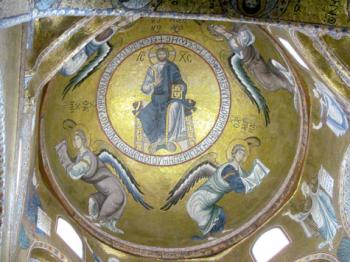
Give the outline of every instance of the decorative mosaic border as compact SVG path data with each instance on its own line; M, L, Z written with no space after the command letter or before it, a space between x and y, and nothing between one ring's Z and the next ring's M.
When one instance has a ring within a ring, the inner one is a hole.
M320 36L312 34L311 35L313 41L313 45L326 60L330 66L335 72L338 76L343 82L345 84L349 87L350 87L350 78L349 69L346 64L344 64L334 52L326 43L323 39L319 38L322 36Z
M4 88L2 74L0 70L0 247L2 243L3 219L4 212L5 190L5 176L6 154L6 147L5 140L6 142L5 125L5 109L4 92Z
M318 67L316 65L313 61L312 63L313 58L308 51L304 46L301 41L299 35L298 37L297 33L302 33L308 35L312 40L315 34L302 30L290 30L289 33L291 39L293 43L298 51L298 52L304 56L307 66L309 66L311 71L314 71L318 76L318 80L321 80L328 84L328 86L332 86L332 81L331 81L327 78L322 70ZM337 70L330 65L335 71Z
M67 30L54 40L54 42L44 49L38 56L32 69L32 71L36 71L42 63L45 58L55 49L59 46L67 39L76 33L84 26L88 24L93 18L94 17L84 17L75 23Z
M48 158L45 141L44 122L44 118L41 118L39 135L41 152L44 170L54 190L59 197L63 206L74 220L78 223L88 232L106 244L112 247L131 254L146 257L169 259L195 258L202 257L211 256L220 252L236 244L250 235L273 216L286 202L294 192L297 187L308 147L309 135L309 118L310 114L305 91L294 68L290 67L291 72L295 77L295 81L299 90L299 100L300 108L299 113L300 121L300 125L298 145L294 160L290 169L283 183L268 204L264 207L253 217L243 225L218 239L202 244L193 246L178 248L167 248L142 245L123 240L109 234L93 224L72 205L62 190L56 179ZM287 64L292 64L289 58L285 55L283 50L279 43L265 30L260 28L270 39ZM44 97L44 104L47 97Z
M341 221L343 226L343 228L347 235L350 237L350 146L349 146L344 154L343 159L341 163L340 174L340 180L339 201L339 205Z
M206 14L193 14L174 12L158 12L143 10L130 10L110 8L101 9L87 8L54 8L43 11L35 9L28 13L7 17L0 19L0 28L5 28L30 21L35 19L53 16L125 16L129 14L134 15L139 15L142 17L161 18L180 19L202 20L215 21L230 22L251 24L264 25L272 25L288 29L293 28L297 28L309 30L314 30L315 32L330 33L339 37L350 34L350 29L346 27L339 27L313 23L305 23L289 21L285 21L278 19L263 18L235 17L228 17L220 15Z
M298 259L293 262L308 262L321 260L325 260L331 262L339 262L339 260L337 258L332 255L325 253L314 253L316 254L311 254L304 257Z
M57 258L59 262L69 262L70 260L59 250L55 247L50 244L40 241L35 241L30 248L28 254L27 261L29 261L30 257L31 254L34 249L39 249L44 250L48 252L56 258Z
M302 29L300 28L293 31L291 29L290 34L294 42L298 47L298 49L302 50L305 55L305 49L301 43L298 36L297 37L296 32L299 32L309 36L312 40L314 48L319 52L328 63L329 65L334 71L345 85L347 85L350 89L350 74L349 72L350 68L344 63L341 60L327 44L322 38L326 34L321 32L316 31L312 29ZM328 35L335 39L340 39L346 36L344 35L334 34L330 32Z

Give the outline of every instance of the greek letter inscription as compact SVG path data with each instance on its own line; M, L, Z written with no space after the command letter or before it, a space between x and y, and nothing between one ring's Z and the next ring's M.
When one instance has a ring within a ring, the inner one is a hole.
M96 102L99 120L103 130L113 145L130 158L146 164L158 166L166 166L180 164L194 158L203 153L210 147L211 147L220 136L228 121L230 112L231 100L230 86L222 67L215 57L207 50L197 43L189 39L183 37L170 35L157 35L142 39L133 43L121 50L109 64L102 75L97 92L97 102ZM187 48L192 51L181 52L180 51L179 62L184 63L192 63L191 52L194 52L207 62L212 69L219 85L221 103L218 117L213 127L207 136L203 140L193 147L181 153L172 156L160 155L150 155L136 150L124 142L117 134L113 128L111 123L107 116L107 107L105 98L110 80L113 74L121 63L132 53L138 52L137 61L144 61L146 54L140 49L155 44L169 44L178 45Z

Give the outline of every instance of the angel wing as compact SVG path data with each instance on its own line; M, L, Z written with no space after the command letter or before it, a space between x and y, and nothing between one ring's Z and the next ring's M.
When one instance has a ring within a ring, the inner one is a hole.
M114 169L125 186L136 202L140 203L142 206L149 210L153 208L152 206L145 202L142 191L140 189L139 185L130 172L116 157L106 150L102 150L98 155L98 158L102 161L107 164L110 164Z
M77 87L87 78L91 75L104 60L110 52L111 48L108 43L103 43L97 50L97 55L86 65L70 80L68 84L64 89L63 94L63 99L67 94L68 92L72 91Z
M337 252L337 256L340 260L341 261L349 261L350 255L350 238L344 236L341 241L338 247Z
M230 59L231 68L233 72L241 84L242 84L243 90L253 103L257 106L259 114L261 111L264 114L265 122L266 127L270 122L269 113L269 109L266 102L265 98L262 95L260 91L255 85L249 77L246 72L243 66L242 67L242 62L238 55L234 54Z
M189 171L175 186L170 192L166 202L161 208L161 209L165 211L169 209L185 196L185 195L200 179L205 178L211 177L215 172L217 168L216 164L212 163L212 162L208 160L196 166Z

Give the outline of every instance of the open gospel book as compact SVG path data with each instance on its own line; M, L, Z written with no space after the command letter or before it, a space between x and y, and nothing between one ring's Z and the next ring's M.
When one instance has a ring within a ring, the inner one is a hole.
M251 191L262 182L263 178L269 174L270 170L270 169L265 166L259 159L254 160L254 164L252 170L248 176L244 177L242 177L242 180L244 184L246 189L246 193L250 192Z
M318 173L318 181L321 188L332 198L333 198L333 194L334 180L330 174L325 170L323 166L322 165Z
M66 170L68 166L72 164L72 161L69 156L67 150L67 142L68 141L64 140L55 146L55 148L57 153L61 164Z

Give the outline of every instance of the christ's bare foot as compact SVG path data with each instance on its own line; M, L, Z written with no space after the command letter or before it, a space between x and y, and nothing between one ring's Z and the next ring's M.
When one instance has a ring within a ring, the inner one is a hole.
M170 152L175 152L176 150L176 145L174 143L170 142L168 142L166 146L166 150Z

